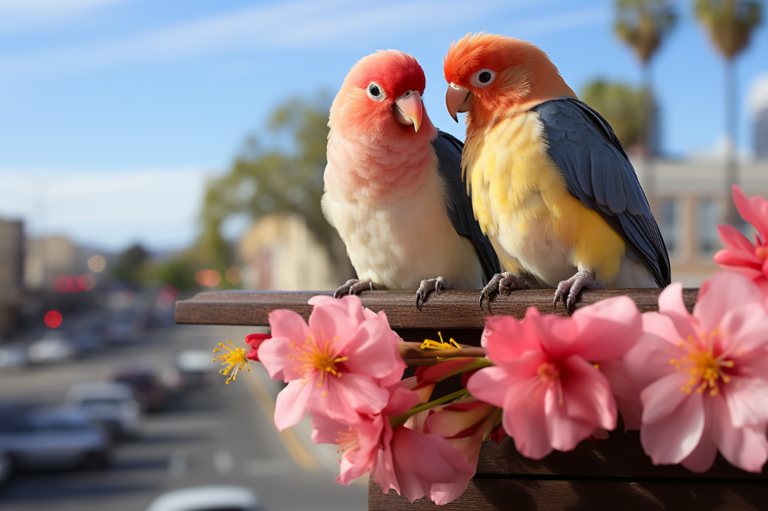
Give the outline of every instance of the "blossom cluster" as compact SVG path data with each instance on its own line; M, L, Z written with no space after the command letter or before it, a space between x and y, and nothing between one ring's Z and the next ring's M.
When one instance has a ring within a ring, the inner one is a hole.
M654 464L679 464L698 473L710 469L718 452L730 463L746 471L760 472L768 459L768 278L768 201L758 197L749 198L736 186L733 197L742 217L758 230L754 245L734 227L719 227L726 248L714 257L725 269L703 283L692 313L684 306L681 283L669 285L659 296L657 312L640 313L632 300L623 295L580 308L570 317L543 315L532 306L522 320L500 316L488 318L481 339L482 350L427 340L417 358L423 364L412 378L402 378L415 350L391 330L385 314L364 309L356 296L311 298L312 312L307 323L295 311L275 310L269 316L272 335L254 334L245 339L252 348L246 358L262 362L272 379L288 383L276 400L275 423L280 430L296 425L311 413L312 442L337 444L341 453L339 483L347 485L354 479L370 473L387 493L391 488L413 500L426 496L439 505L450 502L463 493L476 468L482 441L510 436L521 455L540 460L554 450L570 451L587 438L604 438L617 426L619 413L626 429L639 429L642 446ZM431 401L435 384L455 374L463 374L461 390ZM242 368L230 354L224 354L225 370Z

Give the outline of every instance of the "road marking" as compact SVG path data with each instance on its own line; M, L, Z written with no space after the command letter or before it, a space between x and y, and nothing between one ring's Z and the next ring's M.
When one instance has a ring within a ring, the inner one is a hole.
M168 467L168 472L171 477L177 479L183 477L186 473L188 465L185 453L181 451L176 451L169 456Z
M291 429L284 430L283 432L278 431L274 423L275 404L272 398L257 374L251 374L244 378L247 386L265 415L277 436L294 462L302 468L306 470L319 470L319 465L317 461L311 453L307 451Z
M293 466L289 458L276 458L274 459L248 460L244 464L242 472L246 475L252 477L258 477L289 474Z
M231 454L228 450L224 449L218 449L213 456L213 464L216 471L220 474L225 475L229 474L233 471L234 467L234 462L233 458Z

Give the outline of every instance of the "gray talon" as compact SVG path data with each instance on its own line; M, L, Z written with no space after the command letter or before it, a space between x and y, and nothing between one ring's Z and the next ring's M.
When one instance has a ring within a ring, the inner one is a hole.
M427 299L430 292L434 290L436 294L440 294L440 291L444 289L453 289L453 285L446 279L440 276L436 278L422 280L416 294L416 301L417 309L421 310L421 306Z
M553 304L555 311L557 308L557 302L562 300L569 316L573 314L579 294L583 288L602 288L603 286L595 282L592 272L588 271L579 271L570 278L559 283L555 292Z
M488 297L490 308L490 295L495 291L504 296L509 296L513 290L520 289L526 287L525 279L520 275L508 272L496 273L483 289L481 293L479 302L481 310L484 310L483 305L483 298Z

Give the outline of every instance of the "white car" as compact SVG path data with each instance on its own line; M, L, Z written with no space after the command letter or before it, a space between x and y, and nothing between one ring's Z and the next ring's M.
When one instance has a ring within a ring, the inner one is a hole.
M12 468L27 469L80 468L105 468L109 466L110 458L110 444L103 431L92 424L84 414L77 410L68 409L58 410L32 410L10 420L6 420L0 427L0 453L6 453L6 457Z
M66 395L66 403L83 411L91 420L100 425L108 432L113 439L122 439L136 437L140 431L140 407L128 386L117 383L86 383L72 386Z
M194 487L168 492L156 498L145 511L215 511L219 510L236 511L261 511L265 509L260 506L257 496L250 488L237 486L216 485L218 486L204 486Z
M74 343L60 332L56 331L50 331L43 335L41 339L31 344L28 349L28 358L31 363L43 363L58 362L72 359L77 356L77 349Z

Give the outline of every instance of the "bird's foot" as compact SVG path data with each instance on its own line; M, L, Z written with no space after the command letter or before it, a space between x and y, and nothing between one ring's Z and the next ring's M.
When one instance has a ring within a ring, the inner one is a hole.
M555 292L553 303L553 307L556 312L558 300L563 302L569 315L573 314L578 296L580 292L583 288L602 288L604 287L594 281L593 273L589 271L580 271L568 279L560 282Z
M439 294L442 289L453 289L454 287L449 281L441 276L435 278L422 280L416 294L416 305L419 310L421 310L421 306L426 300L429 293L434 290L436 294Z
M480 295L479 302L481 310L483 310L483 299L487 297L490 303L490 294L497 290L502 296L508 296L512 291L526 287L526 282L524 277L520 275L508 272L496 273L489 282L483 289Z
M349 279L346 283L339 287L334 293L334 298L341 298L346 295L355 295L365 290L374 290L373 282L369 279L359 280L361 279Z

